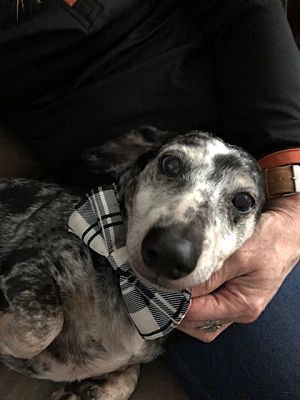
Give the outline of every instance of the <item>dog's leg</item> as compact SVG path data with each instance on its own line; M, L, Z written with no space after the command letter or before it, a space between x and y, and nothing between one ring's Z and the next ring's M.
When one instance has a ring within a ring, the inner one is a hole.
M47 273L47 266L41 261L36 261L29 265L24 263L20 263L13 266L7 275L0 276L0 354L12 356L18 358L30 359L46 348L60 332L63 324L63 314L58 290L54 281L51 276Z
M121 371L113 372L102 378L96 379L90 379L72 383L67 385L64 390L59 390L53 394L51 400L128 400L134 391L136 387L139 375L140 369L139 365L132 365Z

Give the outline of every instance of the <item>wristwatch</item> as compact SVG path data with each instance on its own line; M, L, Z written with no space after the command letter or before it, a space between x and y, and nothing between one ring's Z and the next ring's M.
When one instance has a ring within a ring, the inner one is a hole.
M266 195L269 199L280 196L295 193L300 193L300 165L288 165L271 168L263 171L265 182Z
M287 149L273 153L259 160L263 172L265 183L265 187L267 199L269 199L295 193L300 193L300 149L296 148L297 149Z

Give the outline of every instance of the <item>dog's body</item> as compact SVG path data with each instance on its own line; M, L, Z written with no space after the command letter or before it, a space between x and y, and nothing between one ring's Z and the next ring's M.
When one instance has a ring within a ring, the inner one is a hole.
M134 389L137 381L139 363L153 360L162 350L162 340L146 341L141 337L128 316L120 291L116 275L106 260L93 252L78 238L67 231L67 220L79 200L78 196L68 193L58 186L18 179L0 181L0 359L13 368L34 377L68 382L79 381L54 397L58 399L69 393L70 399L127 399ZM261 176L256 162L242 150L229 146L207 134L196 132L166 140L167 134L148 128L131 133L118 141L89 153L89 157L99 171L104 169L118 176L118 186L124 219L127 224L127 247L131 265L136 274L156 286L172 290L191 287L208 279L237 248L252 234L264 200ZM85 381L85 379L101 377L108 374L106 380ZM237 212L237 208L246 207L250 200L248 209ZM173 244L167 246L166 238ZM246 195L236 200L238 195Z

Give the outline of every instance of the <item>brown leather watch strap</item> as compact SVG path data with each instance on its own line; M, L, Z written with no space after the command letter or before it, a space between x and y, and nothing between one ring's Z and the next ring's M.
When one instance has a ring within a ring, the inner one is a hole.
M259 160L259 162L263 170L285 165L287 165L300 164L300 148L290 148L292 149L287 149L278 151L265 156Z
M288 194L300 192L300 165L287 165L268 169L266 169L263 171L265 179L266 194L268 199Z

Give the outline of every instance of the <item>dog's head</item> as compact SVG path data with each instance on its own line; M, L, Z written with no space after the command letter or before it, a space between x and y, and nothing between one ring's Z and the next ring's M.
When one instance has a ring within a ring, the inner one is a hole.
M206 280L222 266L223 262L249 238L253 232L264 203L264 192L261 171L256 161L242 149L229 145L207 133L196 131L176 136L147 127L131 132L120 139L104 146L90 151L88 157L97 168L118 175L121 203L126 214L127 228L127 246L131 265L138 276L154 285L168 289L181 289L191 287Z

